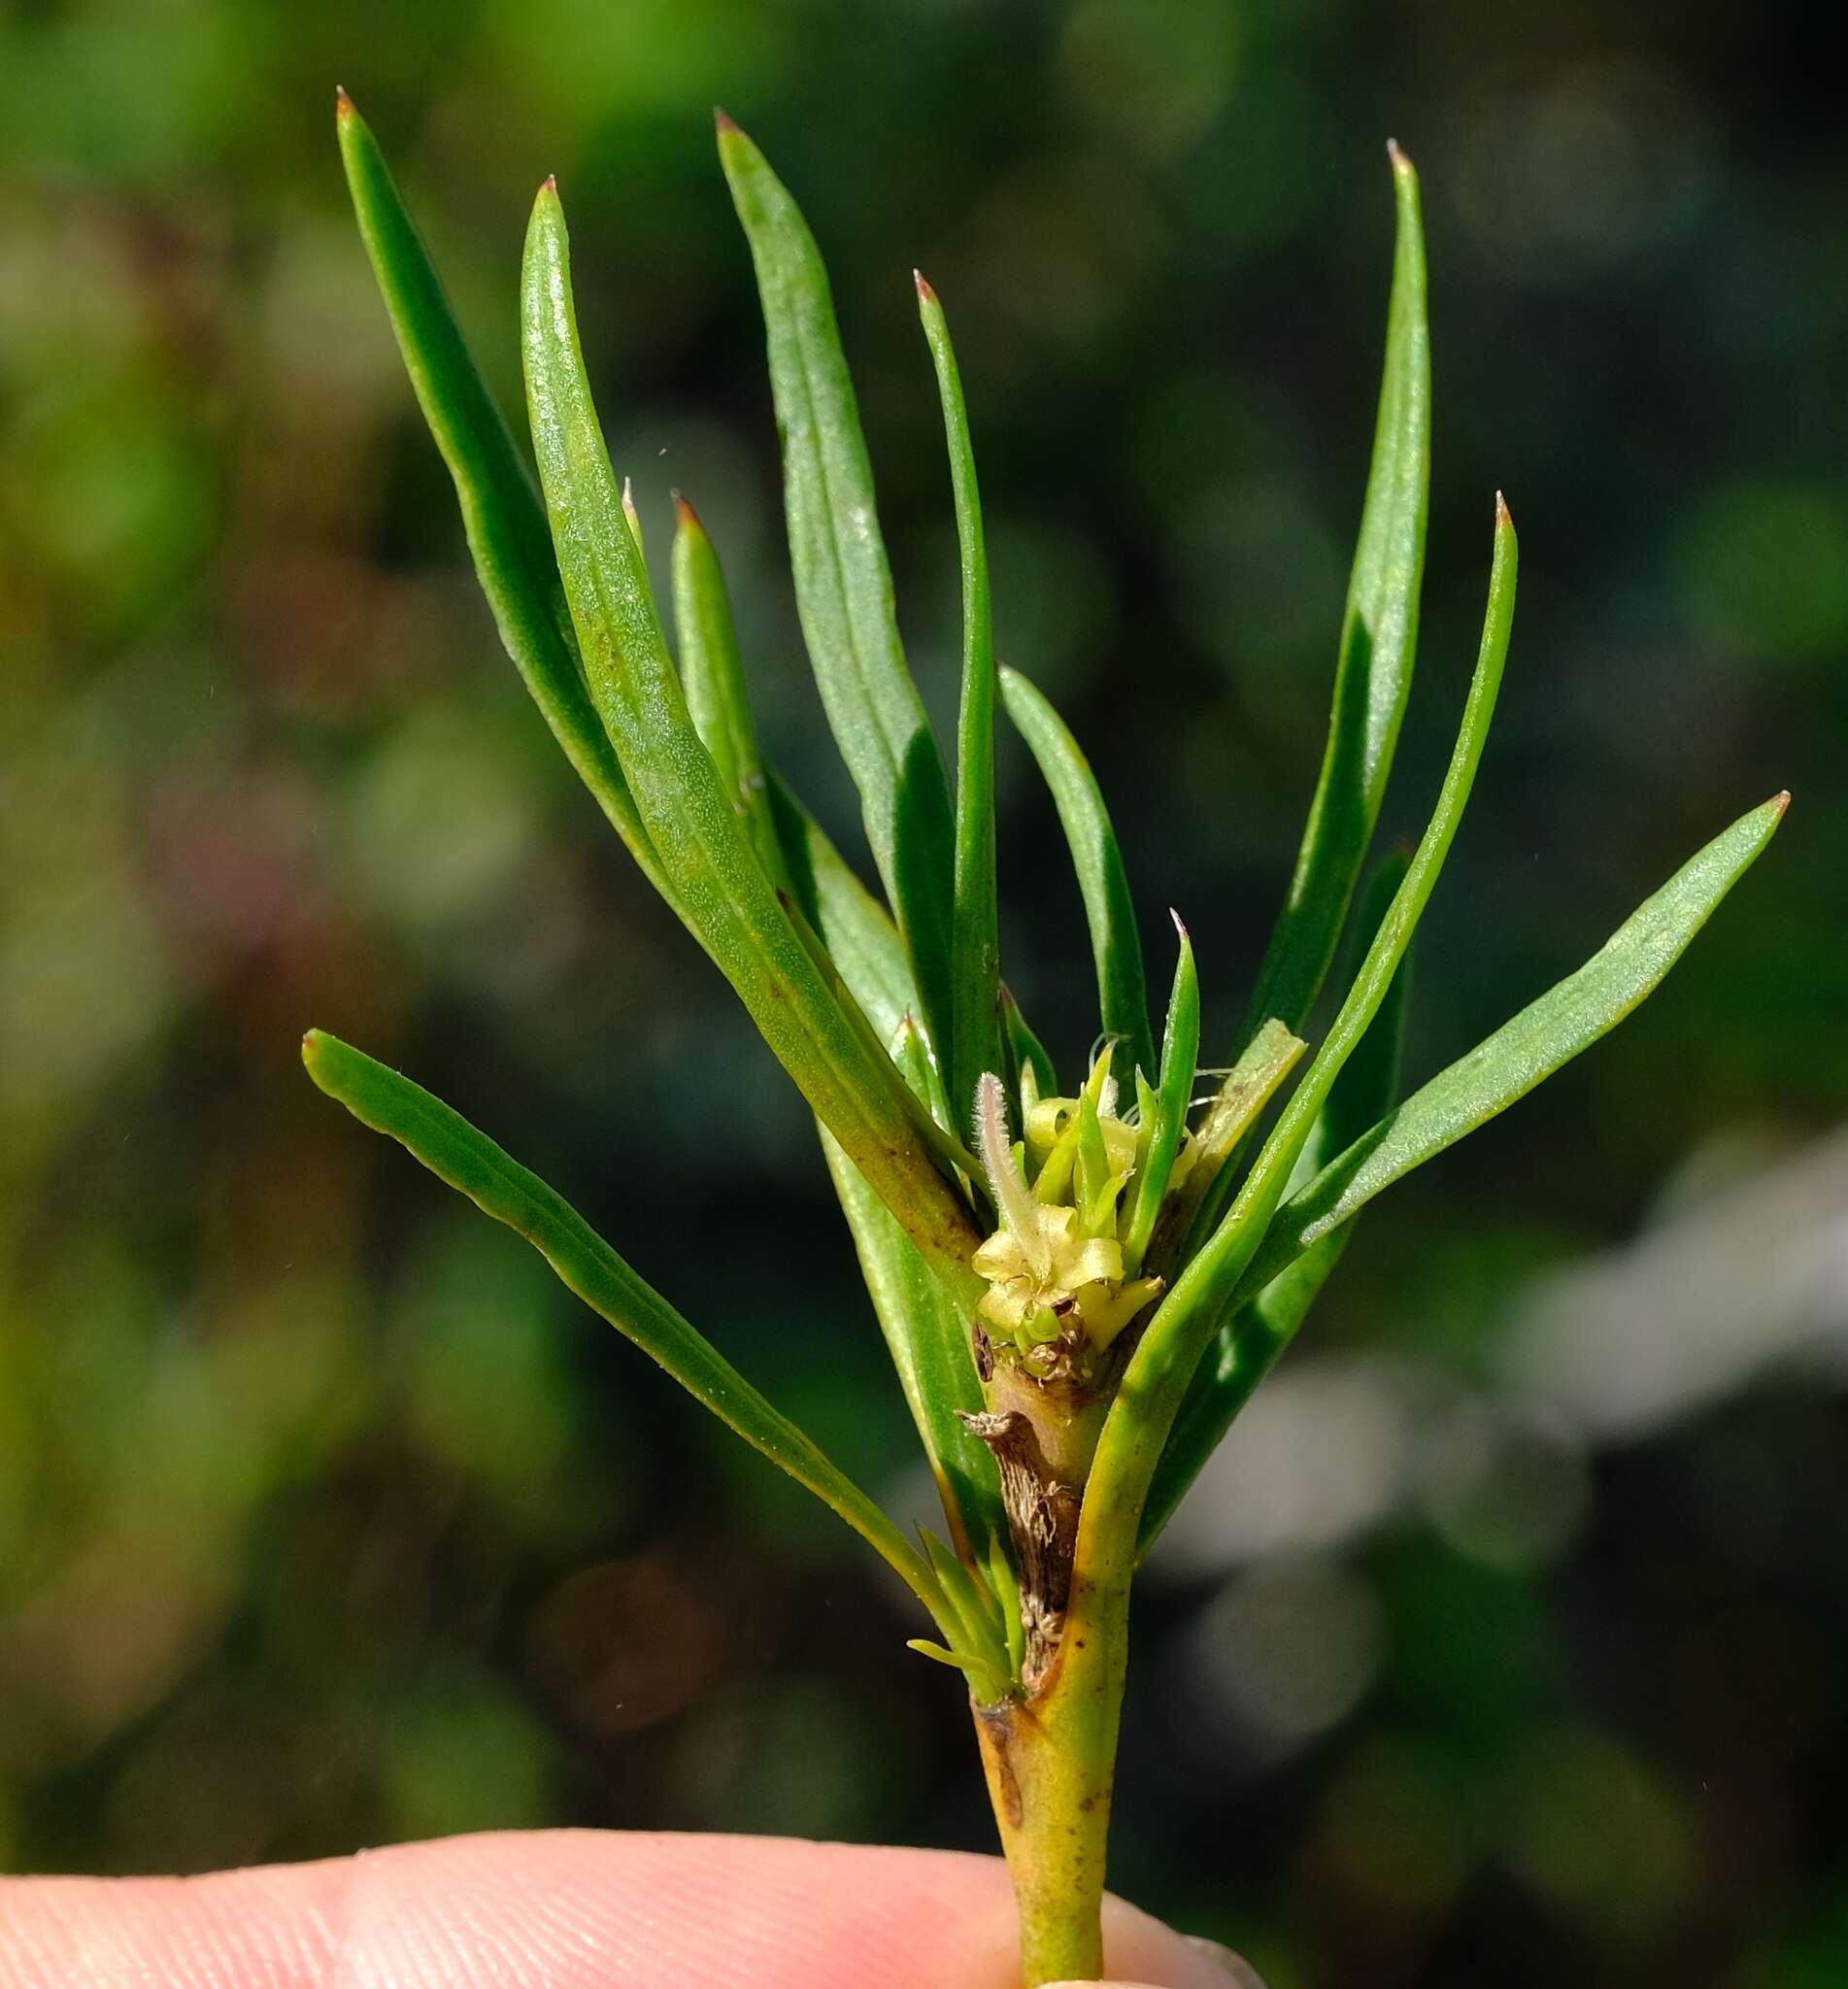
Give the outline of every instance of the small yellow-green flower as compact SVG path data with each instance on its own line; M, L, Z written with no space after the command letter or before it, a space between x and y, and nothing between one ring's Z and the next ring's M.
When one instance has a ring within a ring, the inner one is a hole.
M1059 1109L1028 1131L1047 1152L1037 1189L1029 1189L1007 1138L1003 1091L998 1078L985 1074L978 1090L976 1124L981 1152L1002 1224L975 1252L972 1265L990 1284L977 1311L998 1339L1013 1343L1023 1354L1060 1339L1081 1336L1096 1349L1104 1348L1160 1289L1160 1280L1143 1277L1125 1283L1123 1252L1115 1232L1117 1197L1133 1173L1136 1131L1110 1114L1096 1113L1103 1083L1085 1101L1046 1100ZM1043 1198L1057 1157L1065 1156L1060 1182L1074 1184L1081 1117L1104 1157L1104 1180L1092 1189L1086 1208Z

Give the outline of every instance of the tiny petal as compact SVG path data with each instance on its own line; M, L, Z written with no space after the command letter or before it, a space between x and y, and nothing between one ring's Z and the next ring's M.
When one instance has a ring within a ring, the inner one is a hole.
M1025 1122L1027 1139L1036 1151L1049 1151L1075 1122L1078 1109L1078 1100L1068 1097L1053 1096L1036 1099L1027 1112Z

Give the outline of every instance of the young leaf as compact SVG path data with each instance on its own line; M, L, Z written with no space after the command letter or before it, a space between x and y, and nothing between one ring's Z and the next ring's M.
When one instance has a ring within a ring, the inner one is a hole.
M994 787L994 719L995 678L989 572L974 457L958 368L940 300L921 273L915 275L921 317L938 381L951 467L961 572L963 651L958 751L950 1051L944 1060L960 1132L982 1072L1002 1070Z
M534 441L556 551L593 701L619 752L636 805L689 924L736 990L759 1030L823 1120L934 1264L964 1289L976 1284L968 1260L977 1240L965 1203L934 1163L909 1117L909 1098L889 1059L846 1016L766 878L687 709L625 520L584 369L572 307L568 241L555 188L548 182L534 205L524 269L524 354Z
M1128 1572L1154 1470L1199 1361L1234 1301L1236 1290L1270 1224L1297 1160L1336 1079L1381 1006L1442 868L1472 786L1495 702L1511 628L1518 555L1512 521L1498 497L1494 559L1481 647L1457 741L1433 815L1322 1047L1287 1104L1227 1214L1162 1300L1138 1343L1099 1439L1081 1521L1079 1565L1094 1565L1098 1578Z
M620 762L588 696L541 500L502 416L479 375L428 253L404 204L372 133L343 90L337 100L340 149L360 232L417 398L455 488L475 569L506 649L567 759L654 886L671 904L674 899L638 814Z
M941 1048L950 1035L953 844L950 798L941 756L904 657L895 622L890 575L878 525L872 475L823 260L799 209L753 142L722 113L718 123L721 158L753 256L765 320L773 393L783 443L787 516L799 616L828 721L858 792L874 860L910 955L931 1041Z
M1025 1630L1020 1584L1001 1535L998 1531L991 1536L987 1565L990 1586L1001 1608L1011 1676L1017 1680L1021 1677L1025 1661Z
M978 1704L995 1704L1005 1695L1011 1675L1003 1608L984 1578L967 1566L926 1528L918 1529L948 1614L955 1622L944 1626L953 1645L952 1662L968 1673L972 1697ZM926 1649L924 1655L939 1655Z
M1191 940L1184 923L1174 914L1180 951L1166 1019L1155 1116L1139 1178L1130 1229L1124 1244L1124 1278L1134 1279L1140 1272L1186 1128L1197 1060L1200 1029L1199 989Z
M716 550L691 505L676 497L677 527L672 554L672 579L681 673L689 715L767 876L781 887L788 881L774 821L728 596Z
M1327 751L1289 893L1249 1005L1242 1040L1274 1016L1299 1033L1327 971L1377 819L1412 679L1427 525L1430 429L1430 386L1425 250L1416 172L1396 145L1389 148L1395 185L1397 231L1383 378L1371 465L1343 624Z
M304 1063L316 1084L369 1127L398 1141L437 1176L534 1245L568 1288L631 1340L723 1423L836 1512L881 1555L947 1631L945 1601L934 1574L881 1508L766 1399L605 1242L561 1197L442 1101L397 1072L330 1035L314 1029L303 1039Z
M999 674L1002 698L1010 719L1032 754L1049 788L1072 854L1090 928L1104 1032L1124 1043L1129 1055L1128 1078L1138 1068L1149 1074L1158 1068L1149 1016L1141 943L1118 843L1092 771L1073 736L1045 696L1018 671L1003 666Z
M1160 1457L1140 1521L1138 1555L1145 1555L1248 1398L1249 1348L1267 1339L1280 1350L1294 1334L1343 1254L1352 1231L1351 1223L1327 1235L1267 1283L1249 1270L1241 1282L1250 1293L1198 1365ZM1337 1078L1292 1175L1292 1189L1313 1177L1322 1165L1390 1109L1397 1095L1412 969L1411 949L1401 959L1380 1010ZM1400 851L1380 863L1369 883L1356 931L1360 949L1369 947L1409 867L1407 854Z

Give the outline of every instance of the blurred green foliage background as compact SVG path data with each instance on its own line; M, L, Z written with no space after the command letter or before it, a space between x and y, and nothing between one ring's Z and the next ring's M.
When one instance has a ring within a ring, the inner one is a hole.
M1848 157L1824 10L1789 0L1482 7L1469 0L896 0L11 1L0 41L0 1864L132 1871L313 1855L421 1833L554 1822L767 1830L985 1845L989 1828L956 1685L901 1650L911 1619L851 1539L689 1408L520 1249L311 1091L295 1061L301 1028L323 1024L424 1079L573 1196L657 1286L890 1499L923 1508L907 1430L798 1099L576 789L499 653L352 226L331 136L334 82L350 86L397 165L497 386L518 406L515 280L529 191L556 170L573 221L584 329L613 445L664 549L670 486L697 502L729 566L770 753L846 840L856 814L805 672L782 554L775 442L748 260L711 152L709 107L724 102L803 200L833 268L915 661L940 713L953 698L958 610L947 471L908 273L922 264L947 299L968 384L993 542L1000 646L1060 697L1104 776L1151 935L1184 910L1220 1035L1240 1010L1312 789L1376 389L1391 242L1388 133L1423 169L1433 273L1437 463L1422 667L1386 826L1416 830L1436 782L1474 644L1497 483L1524 528L1522 607L1496 737L1423 945L1411 1062L1427 1074L1582 959L1690 850L1781 784L1798 797L1783 836L1642 1018L1369 1215L1296 1355L1249 1414L1144 1586L1120 1795L1117 1881L1149 1905L1248 1947L1280 1989L1575 1982L1813 1989L1848 1979ZM1093 1033L1079 908L1046 802L1003 741L1006 966L1066 1062Z

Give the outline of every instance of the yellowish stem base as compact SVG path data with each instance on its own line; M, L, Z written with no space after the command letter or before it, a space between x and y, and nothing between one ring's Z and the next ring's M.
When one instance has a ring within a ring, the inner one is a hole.
M1101 1595L1080 1581L1074 1589L1058 1658L1038 1691L1030 1699L973 1710L991 1799L1020 1906L1024 1989L1054 1981L1100 1979L1103 1968L1101 1919L1108 1828L1126 1650L1126 1594Z

